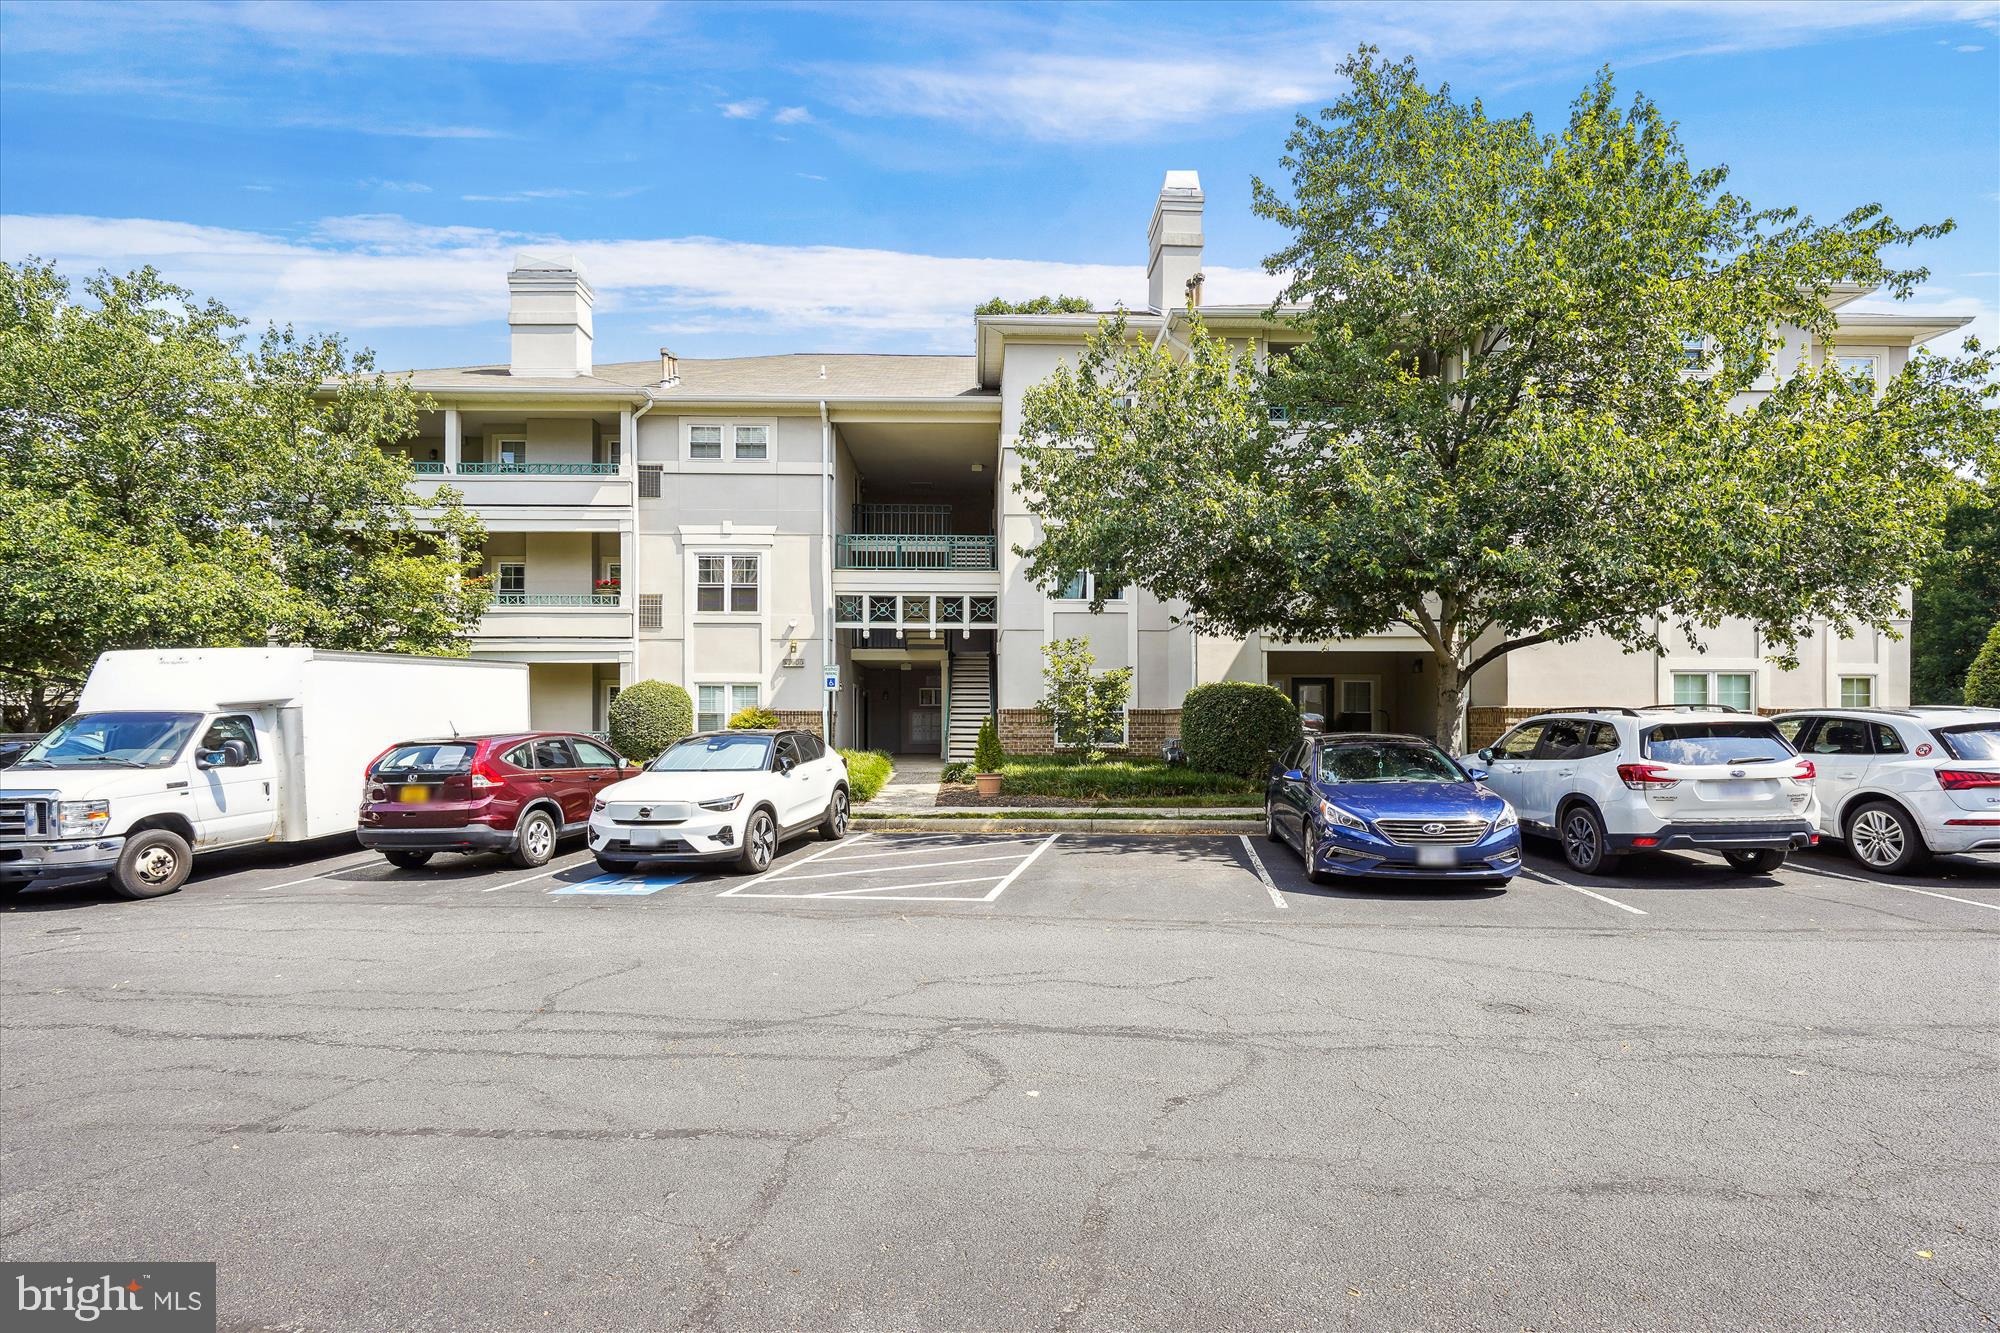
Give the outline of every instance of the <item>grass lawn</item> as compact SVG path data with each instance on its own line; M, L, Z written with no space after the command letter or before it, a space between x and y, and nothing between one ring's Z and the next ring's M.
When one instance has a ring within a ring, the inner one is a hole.
M1112 758L1089 766L1070 756L1009 756L1003 767L1002 796L1011 799L1039 796L1126 800L1136 804L1163 797L1224 798L1214 804L1262 804L1264 784L1238 776L1171 767L1155 759Z
M839 750L848 765L850 799L852 805L859 805L871 799L878 793L892 772L892 762L887 754L879 751Z

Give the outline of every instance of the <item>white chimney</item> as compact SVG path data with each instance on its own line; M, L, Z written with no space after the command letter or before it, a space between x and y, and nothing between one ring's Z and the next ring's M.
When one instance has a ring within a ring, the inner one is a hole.
M1149 231L1148 283L1150 307L1156 311L1185 308L1192 297L1198 304L1199 288L1193 285L1201 274L1203 193L1195 170L1167 171L1153 214Z
M574 377L593 373L593 291L572 255L538 255L518 253L508 277L510 299L511 373L518 376Z

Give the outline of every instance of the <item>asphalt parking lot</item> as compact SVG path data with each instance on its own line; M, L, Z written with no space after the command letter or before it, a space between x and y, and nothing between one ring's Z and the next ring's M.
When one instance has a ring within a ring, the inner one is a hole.
M793 842L768 874L607 875L574 851L539 872L457 857L408 873L349 846L216 858L177 896L130 904L97 887L34 891L0 911L0 1226L7 1258L217 1259L223 1328L974 1327L1993 1328L2000 1305L2000 1159L1992 1109L2000 1085L2000 864L1953 861L1922 877L1883 881L1827 849L1750 878L1697 854L1660 857L1585 881L1537 846L1511 888L1312 887L1290 851L1250 838L858 834L841 843Z

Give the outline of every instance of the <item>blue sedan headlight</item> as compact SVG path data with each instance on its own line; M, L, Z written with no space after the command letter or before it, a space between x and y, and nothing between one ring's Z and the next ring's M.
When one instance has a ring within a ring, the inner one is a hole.
M1327 825L1340 827L1362 832L1368 831L1367 823L1350 812L1321 797L1318 803L1320 817Z
M1495 833L1518 826L1519 820L1516 810L1509 804L1504 807L1502 812L1494 821L1492 829Z

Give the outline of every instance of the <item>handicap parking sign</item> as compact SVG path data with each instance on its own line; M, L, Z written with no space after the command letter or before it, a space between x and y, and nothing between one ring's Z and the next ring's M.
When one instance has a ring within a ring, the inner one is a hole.
M548 891L553 896L580 895L611 896L645 896L687 881L691 876L600 875L587 880L554 888Z

